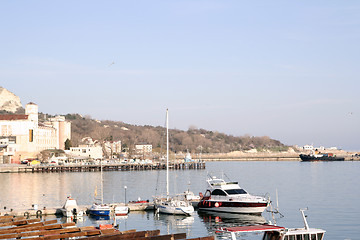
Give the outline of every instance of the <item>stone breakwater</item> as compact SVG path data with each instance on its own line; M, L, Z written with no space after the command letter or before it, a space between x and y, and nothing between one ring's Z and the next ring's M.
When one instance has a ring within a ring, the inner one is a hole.
M197 159L201 158L202 161L301 161L299 154L308 154L311 152L297 152L293 151L289 152L243 152L238 151L234 152L228 153L204 154L193 156L193 159ZM359 161L360 157L357 153L353 152L348 152L341 150L330 151L337 156L345 157L345 160L350 161ZM186 156L177 155L177 159L181 159Z

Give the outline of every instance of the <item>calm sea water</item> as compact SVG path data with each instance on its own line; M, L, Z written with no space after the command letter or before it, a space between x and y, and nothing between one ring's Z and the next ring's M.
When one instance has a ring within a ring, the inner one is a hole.
M208 172L223 171L231 180L238 181L243 188L254 194L263 194L268 193L274 202L277 189L279 198L279 208L284 217L276 220L278 225L288 227L302 227L303 225L299 209L308 207L307 215L310 227L322 228L327 231L325 239L329 240L352 239L360 239L360 230L359 211L357 204L360 198L360 162L325 162L321 163L285 162L206 162L206 170L176 170L170 171L170 192L179 193L189 189L195 193L205 192L206 186L205 178ZM1 189L0 196L0 207L18 209L31 208L31 204L38 204L39 208L53 206L58 207L62 206L68 194L77 199L79 205L90 205L93 201L95 187L100 185L100 172L76 172L74 173L22 173L0 174ZM149 230L160 229L162 234L187 232L188 238L206 236L214 233L216 228L223 226L232 226L264 222L271 219L268 213L258 216L225 214L219 215L212 215L196 212L192 217L171 216L163 215L157 216L152 212L132 212L126 217L121 217L116 220L121 230L135 229L140 230ZM104 203L123 202L126 200L151 199L154 195L165 193L165 185L166 171L162 171L110 172L103 172L104 188ZM78 226L93 225L110 222L114 220L98 219L85 217L77 222ZM261 239L260 236L246 235L240 239ZM225 235L218 235L219 238L225 238ZM55 216L47 216L48 220ZM124 186L127 186L126 195Z

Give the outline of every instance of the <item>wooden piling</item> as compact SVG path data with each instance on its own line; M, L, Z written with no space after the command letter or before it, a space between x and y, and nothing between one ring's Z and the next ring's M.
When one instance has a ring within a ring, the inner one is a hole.
M100 165L80 165L50 166L46 165L30 166L24 166L21 165L13 167L12 172L26 172L39 173L62 172L83 172L100 171L101 167ZM126 164L121 163L117 164L110 164L102 165L103 171L135 171L158 170L162 170L166 169L166 163L139 164L126 163ZM176 163L170 163L169 166L170 169L180 170L193 169L205 169L205 162L195 162L183 163L180 162ZM0 167L0 173L1 171L1 165Z

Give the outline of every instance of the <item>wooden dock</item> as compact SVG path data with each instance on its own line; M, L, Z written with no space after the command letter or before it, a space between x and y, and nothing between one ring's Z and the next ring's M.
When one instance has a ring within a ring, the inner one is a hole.
M111 225L108 224L97 227L93 226L78 227L77 228L75 222L59 224L56 219L53 220L43 221L39 218L31 219L27 219L24 217L2 216L0 218L0 239L15 239L28 238L40 240L51 239L66 239L70 238L85 239L105 239L110 240L121 239L164 240L186 239L186 233L181 233L164 235L160 235L160 230L156 230L138 231L134 230L120 231ZM214 240L213 236L208 237L196 238L198 240Z
M62 207L42 207L42 206L38 208L24 209L11 209L7 208L3 209L0 209L0 216L4 216L25 217L35 217L33 216L39 217L51 215L62 215L61 208ZM154 202L150 201L149 202L139 203L130 202L126 204L131 212L134 211L150 211L154 210ZM115 208L117 206L125 206L126 205L124 203L112 203L110 204L111 210L113 213ZM79 210L85 212L92 206L90 205L79 205Z
M87 172L100 171L102 167L103 171L134 171L157 170L162 170L166 169L166 163L139 164L125 163L126 164L121 163L115 164L91 165L74 164L70 165L43 165L31 166L18 164L10 166L0 166L0 172L4 173L7 172L15 172L22 173L20 172L28 173L26 172L33 173L60 172ZM191 169L205 169L205 161L199 162L191 162L183 163L185 162L174 163L170 163L169 166L170 169L182 170Z

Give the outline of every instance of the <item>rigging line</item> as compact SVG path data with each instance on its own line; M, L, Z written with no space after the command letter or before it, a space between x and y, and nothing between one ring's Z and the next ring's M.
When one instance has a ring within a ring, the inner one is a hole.
M165 116L165 120L164 124L165 128L164 127L165 131L161 131L162 133L162 134L160 133L161 138L160 139L160 146L159 161L160 165L164 154L163 151L163 147L166 135L166 114ZM157 195L159 188L158 190L159 186L159 179L160 171L158 171L156 183L155 195Z

